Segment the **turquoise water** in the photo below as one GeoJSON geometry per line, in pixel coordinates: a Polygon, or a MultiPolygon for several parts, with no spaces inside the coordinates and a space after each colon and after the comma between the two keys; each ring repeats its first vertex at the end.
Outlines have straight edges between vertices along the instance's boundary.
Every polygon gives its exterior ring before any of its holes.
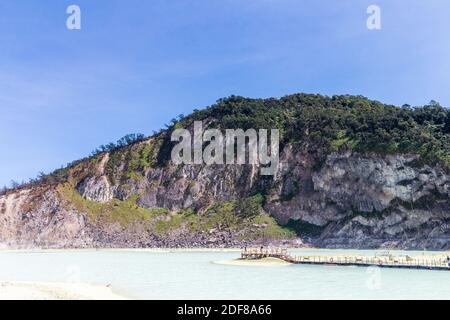
{"type": "MultiPolygon", "coordinates": [[[[0,252],[0,281],[23,281],[84,282],[98,284],[110,284],[118,292],[137,299],[450,299],[450,272],[444,271],[386,269],[355,267],[319,266],[297,265],[268,267],[256,266],[235,266],[215,264],[211,262],[237,258],[240,252],[159,252],[115,250],[95,251],[74,251],[0,252]]],[[[323,254],[328,253],[339,254],[346,253],[372,255],[377,251],[319,250],[290,250],[295,254],[323,254]]],[[[398,254],[421,254],[421,252],[398,252],[398,254]]]]}

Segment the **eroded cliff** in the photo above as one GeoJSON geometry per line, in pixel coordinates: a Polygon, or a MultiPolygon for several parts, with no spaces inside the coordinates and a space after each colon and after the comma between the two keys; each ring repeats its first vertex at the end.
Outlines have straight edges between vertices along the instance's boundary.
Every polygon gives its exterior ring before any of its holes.
{"type": "MultiPolygon", "coordinates": [[[[380,247],[446,249],[450,248],[450,175],[445,161],[448,154],[446,123],[439,124],[441,141],[427,137],[411,138],[421,124],[422,113],[384,105],[357,97],[320,98],[302,95],[276,100],[224,100],[206,112],[200,111],[173,124],[172,128],[146,139],[111,150],[99,152],[93,156],[73,164],[38,182],[8,191],[0,196],[0,242],[6,246],[77,247],[174,247],[233,246],[285,241],[292,245],[310,245],[326,247],[376,248],[380,247]],[[280,161],[276,176],[261,176],[258,165],[174,165],[168,157],[172,146],[169,139],[171,130],[182,125],[188,128],[194,119],[203,120],[213,127],[276,127],[282,130],[280,161]],[[382,126],[373,110],[386,112],[393,123],[381,134],[377,125],[382,126]],[[370,116],[364,115],[361,126],[353,124],[352,116],[369,111],[370,116]],[[329,112],[332,108],[342,113],[337,118],[329,112]],[[403,133],[401,118],[410,126],[403,133]],[[382,139],[386,133],[397,136],[382,139]],[[399,113],[392,116],[392,110],[399,113]]],[[[428,130],[431,119],[423,124],[423,130],[428,130]]]]}

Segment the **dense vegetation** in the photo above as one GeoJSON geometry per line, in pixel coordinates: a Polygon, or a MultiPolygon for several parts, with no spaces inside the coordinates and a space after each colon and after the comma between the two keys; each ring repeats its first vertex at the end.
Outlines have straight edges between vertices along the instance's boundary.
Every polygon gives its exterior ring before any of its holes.
{"type": "Polygon", "coordinates": [[[305,94],[296,94],[277,99],[249,99],[235,96],[220,100],[214,105],[202,111],[198,111],[180,121],[185,125],[194,120],[213,120],[212,125],[224,128],[278,128],[281,132],[281,143],[301,144],[310,150],[325,156],[332,151],[343,150],[352,150],[362,152],[374,152],[382,154],[411,153],[419,154],[424,162],[433,164],[438,163],[450,166],[450,110],[433,101],[422,107],[413,107],[406,105],[399,107],[388,105],[359,96],[328,96],[305,94]]]}

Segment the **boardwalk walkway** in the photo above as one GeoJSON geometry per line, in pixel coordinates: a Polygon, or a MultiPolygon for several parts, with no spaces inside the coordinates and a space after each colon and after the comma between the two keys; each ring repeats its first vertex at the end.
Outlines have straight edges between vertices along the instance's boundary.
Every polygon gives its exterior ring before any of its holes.
{"type": "Polygon", "coordinates": [[[419,257],[386,255],[378,256],[360,256],[330,255],[302,256],[296,256],[290,255],[286,249],[265,247],[259,248],[244,248],[241,253],[241,258],[250,260],[255,259],[260,259],[270,257],[277,258],[293,264],[337,265],[348,266],[362,266],[366,267],[373,266],[388,268],[428,269],[431,270],[445,270],[450,271],[450,266],[449,259],[446,255],[438,256],[427,256],[419,257]]]}

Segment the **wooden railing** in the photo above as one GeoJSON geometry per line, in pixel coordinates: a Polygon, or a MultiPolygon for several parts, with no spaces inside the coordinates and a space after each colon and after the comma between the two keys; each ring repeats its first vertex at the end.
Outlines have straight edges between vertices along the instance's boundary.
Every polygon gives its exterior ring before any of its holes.
{"type": "Polygon", "coordinates": [[[281,248],[262,247],[258,248],[244,248],[241,253],[241,257],[244,259],[258,259],[270,257],[278,258],[288,262],[300,264],[323,264],[346,265],[376,266],[383,267],[402,267],[428,269],[446,269],[450,270],[448,257],[425,258],[404,256],[400,257],[390,255],[388,256],[377,256],[373,257],[365,256],[334,256],[330,255],[310,256],[293,256],[288,253],[287,249],[281,248]]]}

